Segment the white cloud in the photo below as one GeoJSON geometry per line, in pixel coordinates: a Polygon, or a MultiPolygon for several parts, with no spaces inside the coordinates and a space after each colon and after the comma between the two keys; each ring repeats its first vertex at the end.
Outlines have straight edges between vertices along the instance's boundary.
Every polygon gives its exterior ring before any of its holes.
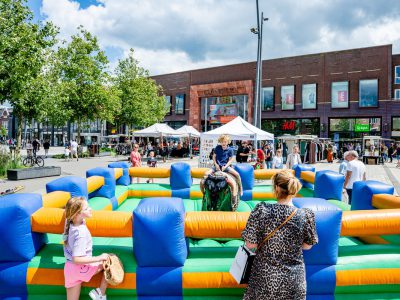
{"type": "MultiPolygon", "coordinates": [[[[98,37],[102,47],[117,49],[126,54],[130,48],[134,48],[141,65],[150,70],[151,74],[158,74],[255,60],[257,39],[248,29],[256,25],[256,14],[255,1],[241,0],[102,0],[100,5],[81,9],[78,3],[66,0],[43,0],[42,11],[46,18],[60,27],[62,39],[66,39],[76,32],[76,28],[81,25],[98,37]]],[[[393,43],[395,51],[399,51],[400,29],[400,2],[393,0],[382,2],[367,0],[361,2],[354,0],[340,0],[332,2],[319,0],[302,1],[283,0],[268,2],[260,1],[261,8],[270,19],[264,26],[264,59],[393,43]]]]}

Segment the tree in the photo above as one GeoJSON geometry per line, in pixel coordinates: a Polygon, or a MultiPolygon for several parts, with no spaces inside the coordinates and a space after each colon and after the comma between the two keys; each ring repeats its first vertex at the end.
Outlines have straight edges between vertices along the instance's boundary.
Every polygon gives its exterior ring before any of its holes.
{"type": "Polygon", "coordinates": [[[24,119],[30,121],[38,116],[41,110],[41,99],[37,97],[36,82],[42,71],[46,60],[46,53],[56,42],[57,29],[51,23],[37,24],[32,23],[33,15],[26,4],[26,0],[0,0],[0,103],[4,103],[7,99],[13,107],[13,114],[17,119],[17,138],[16,155],[19,156],[21,141],[22,124],[24,119]]]}
{"type": "Polygon", "coordinates": [[[121,110],[117,117],[117,121],[122,124],[127,124],[130,128],[132,125],[141,126],[147,126],[162,121],[169,110],[169,106],[162,95],[162,90],[161,86],[156,84],[155,81],[150,78],[147,70],[139,66],[139,62],[134,57],[134,50],[131,48],[129,55],[126,59],[120,60],[115,71],[115,76],[114,80],[116,88],[120,91],[121,110]]]}
{"type": "Polygon", "coordinates": [[[70,121],[77,123],[78,143],[80,140],[80,135],[82,124],[88,121],[93,121],[97,119],[106,120],[112,122],[117,111],[119,111],[119,101],[118,94],[115,89],[111,84],[109,76],[107,72],[108,60],[104,52],[100,50],[97,39],[81,26],[78,27],[79,33],[73,36],[71,42],[65,47],[60,47],[58,51],[60,62],[60,75],[63,91],[66,97],[63,105],[70,115],[70,121]]]}

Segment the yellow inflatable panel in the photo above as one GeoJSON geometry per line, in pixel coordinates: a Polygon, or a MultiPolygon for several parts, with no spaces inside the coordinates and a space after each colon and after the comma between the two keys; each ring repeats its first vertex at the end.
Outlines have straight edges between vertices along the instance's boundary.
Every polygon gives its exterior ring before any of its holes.
{"type": "Polygon", "coordinates": [[[348,211],[344,211],[343,214],[342,219],[341,236],[351,236],[355,237],[362,236],[381,235],[400,234],[400,209],[383,209],[381,210],[370,210],[348,211]]]}
{"type": "Polygon", "coordinates": [[[275,194],[272,192],[260,192],[256,191],[258,192],[253,192],[252,195],[252,200],[261,199],[276,199],[275,194]]]}
{"type": "Polygon", "coordinates": [[[91,193],[95,191],[103,186],[105,182],[104,177],[100,176],[92,176],[87,178],[88,192],[89,193],[91,193]]]}
{"type": "Polygon", "coordinates": [[[197,288],[201,289],[222,288],[243,288],[246,286],[245,284],[239,285],[232,276],[229,272],[193,272],[187,273],[183,272],[182,275],[182,288],[189,288],[193,289],[197,288]]]}
{"type": "MultiPolygon", "coordinates": [[[[26,283],[30,285],[49,285],[56,286],[54,285],[64,286],[65,283],[64,278],[64,269],[56,269],[34,268],[28,268],[27,270],[26,283]]],[[[127,289],[136,289],[136,273],[125,273],[124,280],[122,283],[117,286],[108,286],[108,288],[127,289]]],[[[102,273],[99,273],[92,278],[89,282],[83,284],[83,286],[98,287],[100,284],[102,273]]]]}
{"type": "Polygon", "coordinates": [[[398,196],[391,195],[387,194],[374,194],[372,198],[372,206],[373,206],[379,209],[399,209],[400,207],[400,197],[398,196]]]}
{"type": "Polygon", "coordinates": [[[196,199],[203,198],[203,193],[200,191],[192,191],[194,190],[190,191],[190,199],[196,199]]]}
{"type": "Polygon", "coordinates": [[[121,168],[115,168],[114,170],[115,174],[115,178],[116,180],[120,178],[123,174],[123,169],[121,168]]]}
{"type": "Polygon", "coordinates": [[[191,168],[191,177],[196,178],[202,179],[203,178],[205,173],[209,170],[211,169],[208,168],[191,168]]]}
{"type": "Polygon", "coordinates": [[[164,168],[157,168],[137,167],[131,167],[129,170],[129,174],[131,177],[152,178],[169,178],[170,176],[170,169],[164,168]]]}
{"type": "MultiPolygon", "coordinates": [[[[87,225],[92,235],[92,236],[105,237],[132,237],[132,213],[116,211],[93,211],[93,216],[87,220],[87,225]]],[[[64,230],[65,218],[64,213],[64,209],[56,208],[41,208],[31,216],[31,224],[33,233],[34,232],[62,234],[64,230]]]]}
{"type": "Polygon", "coordinates": [[[382,269],[371,269],[349,270],[336,270],[336,286],[350,286],[367,285],[400,284],[400,270],[398,269],[380,268],[382,269]]]}
{"type": "Polygon", "coordinates": [[[185,219],[185,236],[196,238],[241,238],[241,233],[245,227],[248,218],[250,214],[249,212],[187,212],[185,219]]]}
{"type": "Polygon", "coordinates": [[[358,237],[358,239],[367,244],[388,244],[390,243],[381,237],[379,236],[365,236],[363,237],[358,237]]]}
{"type": "MultiPolygon", "coordinates": [[[[266,180],[271,179],[273,175],[274,175],[278,172],[282,170],[280,169],[256,169],[258,170],[254,170],[254,175],[255,179],[261,179],[266,180]]],[[[294,170],[291,170],[293,174],[294,174],[294,170]]]]}
{"type": "Polygon", "coordinates": [[[129,197],[138,198],[158,197],[171,197],[172,195],[172,191],[170,190],[129,190],[129,197]]]}
{"type": "Polygon", "coordinates": [[[315,173],[311,171],[302,171],[300,175],[300,178],[307,182],[314,184],[315,182],[315,173]]]}
{"type": "Polygon", "coordinates": [[[43,208],[44,207],[64,208],[67,202],[71,197],[71,195],[69,192],[60,191],[56,191],[42,195],[43,204],[43,208]]]}
{"type": "Polygon", "coordinates": [[[117,200],[118,201],[118,205],[121,205],[123,201],[124,201],[128,198],[129,192],[127,189],[126,191],[119,196],[117,200]]]}

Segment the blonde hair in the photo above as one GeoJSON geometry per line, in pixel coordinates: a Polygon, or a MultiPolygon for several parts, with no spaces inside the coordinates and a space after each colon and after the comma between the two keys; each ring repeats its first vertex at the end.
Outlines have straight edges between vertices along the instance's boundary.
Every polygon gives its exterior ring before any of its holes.
{"type": "Polygon", "coordinates": [[[73,219],[80,213],[82,212],[83,206],[86,201],[87,200],[83,197],[74,197],[70,199],[69,199],[65,207],[65,223],[63,237],[64,244],[68,244],[68,236],[69,232],[70,224],[73,223],[73,219]]]}
{"type": "Polygon", "coordinates": [[[300,182],[293,174],[290,170],[282,170],[274,175],[272,178],[273,188],[275,195],[278,200],[287,198],[289,196],[294,196],[298,193],[302,186],[300,182]],[[279,187],[279,189],[276,188],[279,187]]]}
{"type": "Polygon", "coordinates": [[[229,144],[231,140],[230,136],[227,134],[223,134],[221,135],[220,135],[218,139],[218,143],[223,143],[221,142],[225,141],[229,144]]]}

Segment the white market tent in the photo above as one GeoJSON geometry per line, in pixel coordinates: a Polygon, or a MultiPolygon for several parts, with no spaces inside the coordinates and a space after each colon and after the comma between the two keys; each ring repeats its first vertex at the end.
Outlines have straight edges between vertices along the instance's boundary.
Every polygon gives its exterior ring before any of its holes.
{"type": "Polygon", "coordinates": [[[180,128],[176,130],[176,132],[185,136],[192,137],[200,137],[200,132],[196,130],[193,126],[192,126],[185,125],[180,128]]]}
{"type": "Polygon", "coordinates": [[[166,124],[164,123],[156,123],[144,129],[137,131],[133,132],[133,136],[142,137],[160,137],[171,136],[169,137],[176,136],[183,136],[175,130],[166,124]]]}
{"type": "Polygon", "coordinates": [[[222,134],[228,134],[232,140],[253,140],[257,141],[264,140],[274,140],[274,135],[258,128],[249,123],[239,116],[224,125],[215,129],[201,134],[201,138],[210,139],[216,139],[222,134]]]}

